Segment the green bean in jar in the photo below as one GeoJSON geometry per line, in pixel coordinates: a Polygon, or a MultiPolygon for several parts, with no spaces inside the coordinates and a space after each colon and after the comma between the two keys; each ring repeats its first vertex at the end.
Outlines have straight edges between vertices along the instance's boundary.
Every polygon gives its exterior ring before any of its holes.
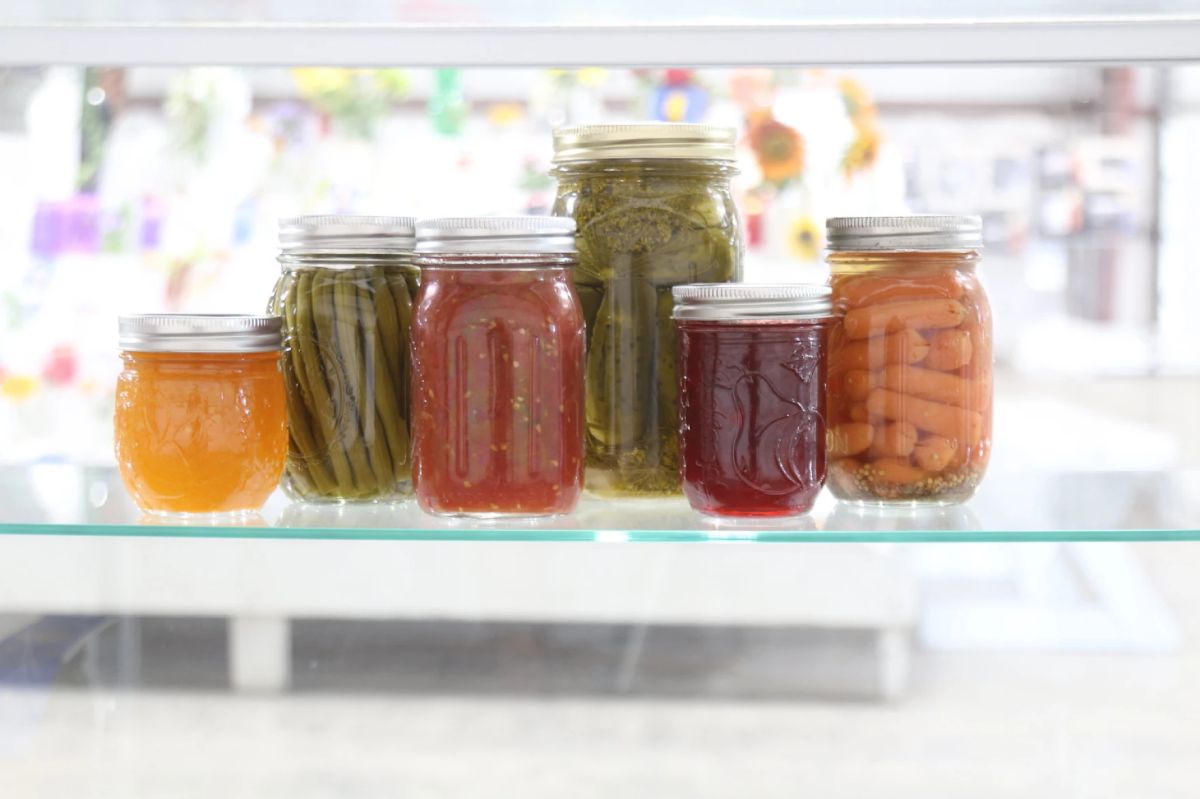
{"type": "Polygon", "coordinates": [[[410,217],[301,216],[280,221],[281,271],[269,309],[283,318],[283,367],[288,404],[289,452],[282,487],[296,499],[327,501],[399,499],[411,493],[411,466],[409,433],[409,331],[412,307],[408,284],[416,270],[413,253],[415,242],[414,220],[410,217]]]}

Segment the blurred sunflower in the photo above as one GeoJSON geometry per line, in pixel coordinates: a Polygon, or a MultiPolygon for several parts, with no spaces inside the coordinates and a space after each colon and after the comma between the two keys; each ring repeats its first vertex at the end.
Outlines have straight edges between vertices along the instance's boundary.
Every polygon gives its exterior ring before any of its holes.
{"type": "Polygon", "coordinates": [[[865,118],[874,118],[876,109],[874,103],[866,89],[855,79],[848,77],[843,77],[838,82],[838,87],[845,105],[848,116],[855,121],[865,118]]]}
{"type": "Polygon", "coordinates": [[[804,144],[802,136],[794,129],[778,121],[769,110],[762,109],[749,113],[747,120],[747,133],[749,142],[761,171],[764,182],[780,186],[801,175],[804,165],[804,144]]]}
{"type": "Polygon", "coordinates": [[[818,259],[822,242],[822,227],[813,217],[806,214],[792,219],[789,226],[788,245],[789,252],[797,259],[810,262],[818,259]]]}
{"type": "Polygon", "coordinates": [[[873,124],[856,126],[856,136],[847,149],[842,161],[842,172],[848,178],[857,173],[870,169],[877,161],[881,138],[878,128],[873,124]]]}

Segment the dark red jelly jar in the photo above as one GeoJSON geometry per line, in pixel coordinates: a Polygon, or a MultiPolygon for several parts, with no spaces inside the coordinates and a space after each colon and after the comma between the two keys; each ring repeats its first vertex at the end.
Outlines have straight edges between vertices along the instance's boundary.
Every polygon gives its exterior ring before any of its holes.
{"type": "Polygon", "coordinates": [[[681,447],[684,490],[693,508],[701,512],[729,516],[762,517],[793,515],[809,511],[826,480],[826,349],[833,318],[829,289],[815,285],[693,284],[674,288],[674,313],[679,339],[681,447]]]}

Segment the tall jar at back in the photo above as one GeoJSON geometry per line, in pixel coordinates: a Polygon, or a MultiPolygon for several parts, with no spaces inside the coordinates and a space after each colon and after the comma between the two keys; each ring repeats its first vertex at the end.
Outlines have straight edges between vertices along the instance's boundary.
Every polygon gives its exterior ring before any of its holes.
{"type": "Polygon", "coordinates": [[[554,174],[559,184],[553,213],[575,218],[579,262],[573,278],[584,311],[588,347],[586,367],[587,490],[601,496],[673,495],[681,490],[678,408],[677,340],[673,319],[672,287],[683,284],[732,282],[741,278],[743,246],[741,230],[729,185],[734,168],[734,131],[728,128],[683,124],[635,124],[573,127],[554,131],[554,174]]]}
{"type": "Polygon", "coordinates": [[[916,216],[832,218],[826,222],[834,309],[838,321],[831,335],[829,357],[829,487],[838,499],[881,504],[964,502],[974,493],[986,470],[992,442],[992,322],[988,300],[976,273],[982,246],[980,217],[920,215],[916,216]]]}
{"type": "Polygon", "coordinates": [[[282,486],[292,498],[320,501],[389,501],[411,494],[409,423],[409,332],[412,307],[409,286],[416,278],[414,221],[411,217],[329,215],[297,217],[280,221],[281,271],[269,308],[283,319],[284,373],[288,404],[289,452],[282,486]]]}

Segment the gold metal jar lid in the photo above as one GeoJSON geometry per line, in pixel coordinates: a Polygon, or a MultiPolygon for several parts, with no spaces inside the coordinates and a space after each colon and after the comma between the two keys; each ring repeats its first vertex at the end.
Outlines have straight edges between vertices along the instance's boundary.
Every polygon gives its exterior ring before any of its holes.
{"type": "Polygon", "coordinates": [[[734,161],[736,132],[733,128],[701,124],[675,123],[636,123],[574,126],[556,129],[553,134],[555,164],[583,161],[615,159],[685,159],[734,161]]]}

